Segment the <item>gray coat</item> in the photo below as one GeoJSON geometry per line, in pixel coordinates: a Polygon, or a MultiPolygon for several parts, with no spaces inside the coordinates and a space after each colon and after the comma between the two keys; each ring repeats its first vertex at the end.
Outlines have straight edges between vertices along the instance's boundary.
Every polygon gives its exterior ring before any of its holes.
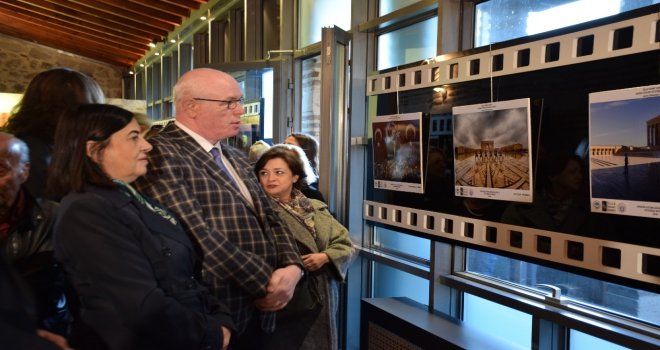
{"type": "Polygon", "coordinates": [[[310,320],[300,320],[288,322],[278,319],[275,333],[269,335],[269,339],[265,343],[267,349],[311,349],[318,350],[338,348],[337,323],[337,316],[339,297],[339,284],[344,281],[348,267],[354,255],[355,250],[346,228],[337,221],[329,212],[325,203],[311,198],[312,204],[316,211],[314,218],[317,235],[316,240],[304,225],[273,200],[273,207],[281,219],[286,223],[296,239],[301,253],[306,252],[318,253],[323,252],[329,256],[330,262],[319,270],[308,274],[306,278],[312,278],[316,284],[323,300],[323,307],[319,314],[310,320]]]}

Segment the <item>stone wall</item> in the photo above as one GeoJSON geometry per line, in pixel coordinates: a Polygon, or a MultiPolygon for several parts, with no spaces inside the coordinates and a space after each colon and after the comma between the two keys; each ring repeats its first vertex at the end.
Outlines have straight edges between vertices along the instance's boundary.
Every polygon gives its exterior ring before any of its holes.
{"type": "Polygon", "coordinates": [[[90,76],[98,82],[108,98],[122,98],[122,75],[124,68],[69,53],[31,42],[0,34],[0,92],[13,93],[23,93],[31,79],[41,71],[57,67],[65,67],[77,70],[90,76]]]}

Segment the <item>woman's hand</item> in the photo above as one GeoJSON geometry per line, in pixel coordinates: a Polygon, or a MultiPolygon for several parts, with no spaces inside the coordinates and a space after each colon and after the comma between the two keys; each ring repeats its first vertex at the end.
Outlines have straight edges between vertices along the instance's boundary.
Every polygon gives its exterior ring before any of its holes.
{"type": "Polygon", "coordinates": [[[43,329],[38,329],[36,333],[40,337],[52,343],[58,347],[63,350],[71,350],[70,346],[68,344],[67,340],[63,337],[57,334],[48,331],[43,329]]]}
{"type": "Polygon", "coordinates": [[[305,267],[308,271],[312,272],[317,270],[330,261],[329,256],[325,253],[315,253],[302,256],[302,260],[305,267]]]}
{"type": "Polygon", "coordinates": [[[222,328],[223,336],[223,345],[222,350],[223,350],[227,349],[230,341],[231,335],[231,331],[227,328],[223,326],[222,328]]]}

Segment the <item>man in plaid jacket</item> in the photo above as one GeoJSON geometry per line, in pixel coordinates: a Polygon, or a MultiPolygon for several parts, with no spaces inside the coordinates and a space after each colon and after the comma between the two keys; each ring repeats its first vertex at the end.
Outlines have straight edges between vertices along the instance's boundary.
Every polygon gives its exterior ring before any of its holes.
{"type": "Polygon", "coordinates": [[[186,231],[195,238],[203,257],[201,268],[203,280],[220,300],[226,302],[237,328],[238,334],[233,335],[230,349],[259,349],[260,332],[273,330],[275,326],[275,311],[283,308],[292,297],[295,286],[302,275],[302,265],[294,238],[270,207],[269,202],[244,154],[220,141],[238,134],[243,109],[241,88],[230,75],[214,69],[202,68],[190,71],[183,75],[174,87],[174,101],[177,114],[175,121],[149,140],[154,149],[149,153],[150,168],[147,175],[136,182],[138,189],[154,198],[172,211],[182,223],[186,231]]]}

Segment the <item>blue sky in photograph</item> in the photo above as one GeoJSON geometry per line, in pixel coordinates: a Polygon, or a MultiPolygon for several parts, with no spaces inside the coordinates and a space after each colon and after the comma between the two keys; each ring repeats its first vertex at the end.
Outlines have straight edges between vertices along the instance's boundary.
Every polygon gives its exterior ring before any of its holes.
{"type": "Polygon", "coordinates": [[[617,145],[646,146],[647,141],[646,132],[646,121],[660,115],[660,96],[646,98],[612,101],[591,104],[590,109],[590,144],[595,145],[617,145]]]}

